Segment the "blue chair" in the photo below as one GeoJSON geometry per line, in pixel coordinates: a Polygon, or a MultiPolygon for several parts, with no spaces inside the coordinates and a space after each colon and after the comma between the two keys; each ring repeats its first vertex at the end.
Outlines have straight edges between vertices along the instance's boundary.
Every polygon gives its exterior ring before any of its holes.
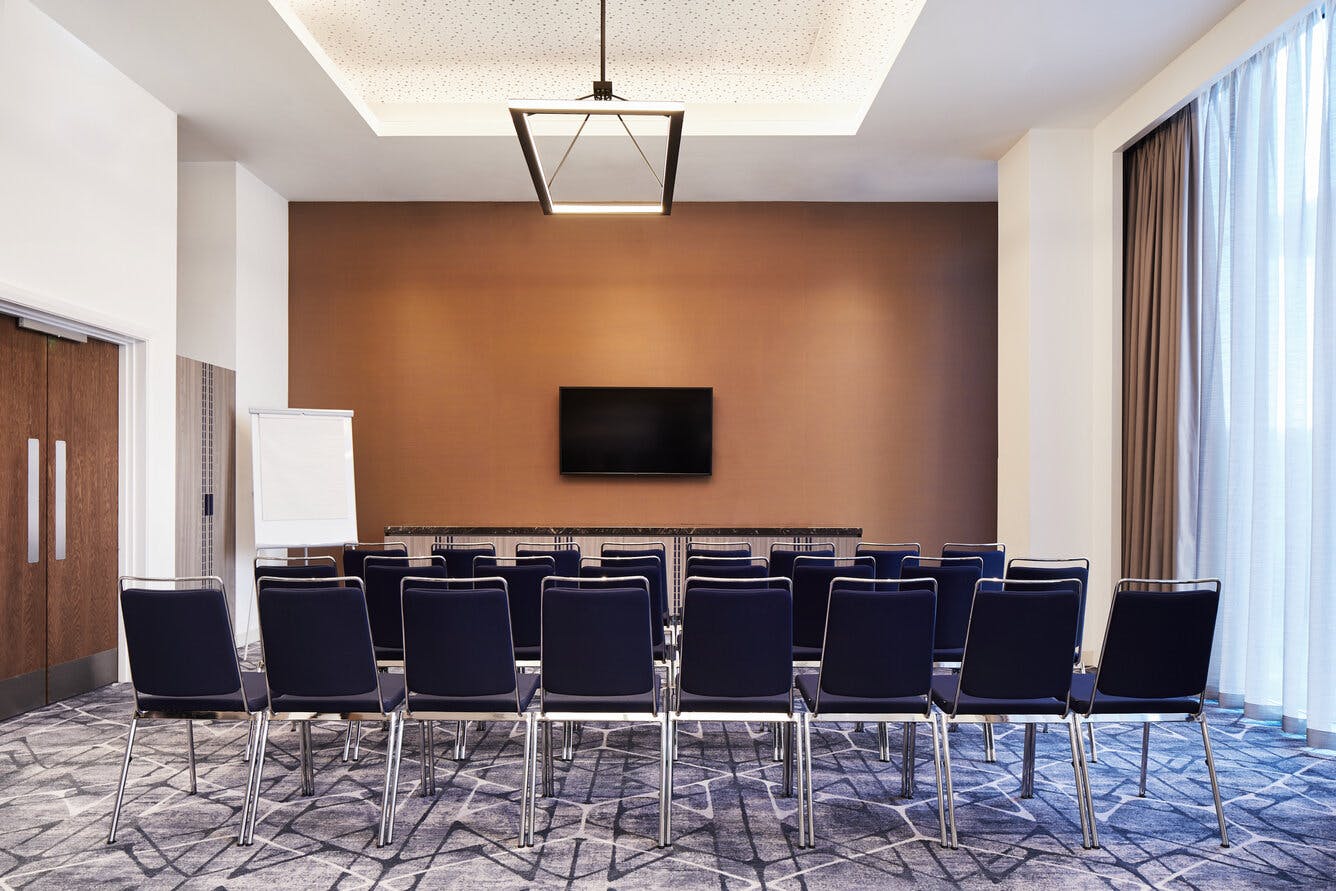
{"type": "Polygon", "coordinates": [[[386,556],[368,556],[365,561],[365,593],[378,667],[383,669],[402,666],[403,650],[401,604],[401,583],[404,578],[412,576],[436,579],[444,583],[448,573],[444,558],[434,555],[430,557],[386,556]]]}
{"type": "Polygon", "coordinates": [[[794,561],[798,556],[831,557],[837,556],[834,542],[809,542],[805,543],[795,542],[773,542],[771,546],[769,556],[770,575],[775,576],[783,576],[792,578],[794,561]]]}
{"type": "MultiPolygon", "coordinates": [[[[517,673],[513,648],[506,578],[498,577],[474,577],[469,588],[418,587],[419,579],[407,578],[403,580],[402,603],[406,701],[404,721],[418,721],[422,744],[421,776],[423,796],[436,794],[435,760],[432,729],[435,721],[453,721],[462,726],[469,721],[499,721],[525,724],[520,811],[519,847],[533,845],[529,800],[533,792],[533,764],[536,756],[537,734],[534,714],[527,711],[540,683],[537,675],[517,673]]],[[[386,842],[393,840],[393,814],[391,810],[386,842]]],[[[399,755],[396,751],[394,783],[397,787],[399,755]]],[[[402,746],[402,733],[396,745],[402,746]]]]}
{"type": "MultiPolygon", "coordinates": [[[[390,781],[397,770],[403,724],[399,709],[405,698],[404,675],[378,671],[367,606],[360,579],[345,577],[298,588],[261,587],[258,592],[258,613],[262,646],[265,657],[270,720],[298,721],[302,795],[314,795],[314,775],[310,727],[312,721],[383,721],[388,723],[385,782],[377,841],[379,847],[386,843],[395,790],[390,781]]],[[[262,731],[254,757],[257,797],[267,739],[267,725],[262,731]]],[[[253,837],[255,818],[253,810],[247,844],[253,837]]]]}
{"type": "Polygon", "coordinates": [[[792,571],[793,623],[793,661],[803,667],[819,667],[830,590],[833,579],[840,577],[871,579],[875,577],[875,561],[870,557],[841,558],[831,557],[819,557],[802,554],[794,558],[792,571]]]}
{"type": "MultiPolygon", "coordinates": [[[[671,617],[677,613],[677,604],[671,602],[667,570],[668,565],[665,544],[661,542],[644,542],[640,543],[606,543],[602,545],[600,554],[602,558],[622,561],[621,565],[627,567],[639,567],[644,571],[638,571],[633,574],[647,576],[651,582],[651,596],[658,600],[665,624],[669,622],[671,617]],[[626,561],[631,559],[640,560],[639,564],[626,561]]],[[[587,561],[582,561],[582,565],[587,565],[587,561]]]]}
{"type": "MultiPolygon", "coordinates": [[[[1221,584],[1218,579],[1178,580],[1123,579],[1116,585],[1097,672],[1072,674],[1072,721],[1079,731],[1079,723],[1138,722],[1143,724],[1139,795],[1145,797],[1150,723],[1195,721],[1199,725],[1212,789],[1222,848],[1230,845],[1209,736],[1204,701],[1212,646],[1219,608],[1221,584]]],[[[1099,847],[1088,768],[1084,763],[1086,804],[1094,846],[1099,847]]]]}
{"type": "Polygon", "coordinates": [[[1073,662],[1080,666],[1082,655],[1083,633],[1087,597],[1090,561],[1086,558],[1013,558],[1007,562],[1006,575],[1007,580],[1039,580],[1076,579],[1080,584],[1080,602],[1073,662]]]}
{"type": "MultiPolygon", "coordinates": [[[[542,605],[542,659],[539,721],[543,724],[543,786],[546,797],[553,794],[552,726],[554,722],[627,722],[655,724],[660,732],[660,812],[658,844],[668,845],[667,806],[671,779],[670,712],[662,706],[659,685],[654,666],[652,639],[652,605],[645,587],[590,588],[562,586],[545,587],[542,605]]],[[[529,826],[536,822],[531,812],[529,826]]]]}
{"type": "MultiPolygon", "coordinates": [[[[784,738],[783,795],[793,796],[793,768],[796,760],[799,772],[799,841],[807,835],[803,803],[803,743],[798,716],[793,707],[793,661],[791,648],[793,604],[790,592],[782,587],[732,587],[720,588],[693,587],[684,594],[682,670],[671,721],[782,723],[784,738]]],[[[670,758],[665,823],[666,842],[671,840],[671,806],[672,774],[670,758]]]]}
{"type": "Polygon", "coordinates": [[[975,588],[983,574],[983,561],[980,556],[951,558],[909,557],[903,559],[900,575],[931,578],[935,581],[937,593],[936,626],[934,642],[934,662],[939,667],[958,668],[963,654],[975,588]]]}
{"type": "Polygon", "coordinates": [[[549,555],[510,558],[478,556],[474,561],[474,575],[480,577],[488,575],[505,579],[508,594],[509,620],[513,638],[514,657],[518,666],[526,668],[538,668],[541,660],[541,597],[543,580],[557,574],[555,556],[549,555]]]}
{"type": "Polygon", "coordinates": [[[343,576],[360,578],[365,582],[364,567],[365,559],[370,556],[384,557],[389,556],[407,556],[407,547],[405,543],[396,541],[386,541],[382,542],[357,542],[344,545],[342,554],[343,576]]]}
{"type": "Polygon", "coordinates": [[[905,557],[917,557],[921,555],[921,546],[917,543],[887,543],[859,542],[855,549],[855,556],[871,556],[876,564],[876,577],[886,579],[899,579],[902,562],[905,557]]]}
{"type": "Polygon", "coordinates": [[[693,557],[738,558],[750,558],[752,554],[751,544],[745,541],[729,542],[703,542],[688,540],[686,547],[686,556],[689,561],[693,557]]]}
{"type": "MultiPolygon", "coordinates": [[[[1039,724],[1068,723],[1083,846],[1091,847],[1084,802],[1083,756],[1073,721],[1069,723],[1071,678],[1070,643],[1074,638],[1080,594],[1066,580],[1021,582],[1011,580],[1004,589],[979,581],[976,585],[959,675],[936,675],[932,680],[933,701],[941,711],[944,724],[975,723],[979,724],[1008,723],[1025,725],[1026,756],[1022,788],[1032,785],[1032,753],[1035,742],[1034,728],[1039,724]]],[[[942,737],[947,799],[952,848],[958,847],[948,733],[942,737]]]]}
{"type": "Polygon", "coordinates": [[[769,568],[765,558],[753,558],[742,556],[715,556],[693,555],[686,559],[686,578],[696,577],[713,578],[764,578],[769,576],[769,568]]]}
{"type": "Polygon", "coordinates": [[[549,542],[545,543],[525,542],[518,543],[515,548],[515,556],[523,558],[548,556],[553,559],[555,566],[554,574],[569,577],[578,576],[582,554],[580,546],[577,542],[569,541],[567,542],[549,542]]]}
{"type": "Polygon", "coordinates": [[[444,558],[448,575],[452,578],[468,578],[473,576],[474,558],[480,556],[496,556],[496,545],[491,542],[439,542],[432,545],[431,554],[444,558]]]}
{"type": "MultiPolygon", "coordinates": [[[[248,752],[263,732],[267,699],[263,673],[242,671],[233,634],[233,623],[223,582],[218,577],[152,578],[126,576],[118,580],[120,606],[124,624],[134,702],[107,843],[115,844],[137,729],[141,721],[177,721],[185,724],[190,795],[198,792],[192,722],[199,720],[246,721],[248,752]]],[[[248,820],[252,819],[258,784],[254,758],[250,760],[237,844],[248,844],[248,820]]]]}
{"type": "Polygon", "coordinates": [[[807,708],[802,727],[808,787],[805,791],[808,810],[806,846],[815,846],[811,756],[811,725],[815,722],[853,722],[876,721],[881,729],[891,722],[903,724],[902,797],[913,795],[914,742],[917,725],[925,722],[932,730],[941,846],[947,846],[939,728],[931,704],[936,593],[934,579],[873,579],[835,578],[831,587],[819,673],[798,675],[796,686],[807,708]]]}
{"type": "Polygon", "coordinates": [[[650,554],[628,555],[606,555],[582,558],[579,576],[586,579],[599,578],[642,578],[647,583],[652,606],[657,612],[655,644],[656,649],[663,644],[663,628],[671,625],[671,615],[667,598],[663,585],[662,562],[659,556],[650,554]]]}
{"type": "Polygon", "coordinates": [[[1006,549],[1004,543],[992,543],[948,543],[943,546],[941,556],[945,558],[980,557],[983,561],[983,578],[1004,578],[1006,567],[1006,549]]]}
{"type": "Polygon", "coordinates": [[[270,584],[283,585],[288,579],[305,580],[316,578],[333,578],[339,575],[337,564],[333,556],[294,557],[266,556],[262,555],[256,557],[253,562],[254,580],[257,584],[262,576],[268,579],[270,584]]]}

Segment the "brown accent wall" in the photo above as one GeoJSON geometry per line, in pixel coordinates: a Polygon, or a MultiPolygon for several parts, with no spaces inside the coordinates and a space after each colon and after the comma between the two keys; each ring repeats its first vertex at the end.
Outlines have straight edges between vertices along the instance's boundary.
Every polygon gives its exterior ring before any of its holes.
{"type": "Polygon", "coordinates": [[[996,509],[996,204],[676,204],[670,219],[544,218],[534,204],[410,203],[292,203],[290,214],[290,405],[353,410],[360,536],[375,540],[387,524],[749,524],[862,525],[869,540],[918,540],[930,549],[947,540],[994,540],[996,509]],[[557,398],[560,385],[709,386],[715,390],[714,475],[708,479],[562,478],[557,471],[557,398]]]}

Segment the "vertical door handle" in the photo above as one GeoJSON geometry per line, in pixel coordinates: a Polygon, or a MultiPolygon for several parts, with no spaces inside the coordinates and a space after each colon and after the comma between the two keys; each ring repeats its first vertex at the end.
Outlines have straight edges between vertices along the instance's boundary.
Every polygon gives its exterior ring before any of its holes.
{"type": "Polygon", "coordinates": [[[40,444],[38,439],[30,437],[27,441],[28,455],[27,480],[27,536],[28,540],[27,561],[30,565],[39,562],[40,556],[40,483],[41,479],[40,444]]]}
{"type": "Polygon", "coordinates": [[[62,560],[66,559],[67,523],[66,503],[67,499],[67,443],[58,439],[55,443],[55,494],[53,507],[55,531],[55,560],[62,560]]]}

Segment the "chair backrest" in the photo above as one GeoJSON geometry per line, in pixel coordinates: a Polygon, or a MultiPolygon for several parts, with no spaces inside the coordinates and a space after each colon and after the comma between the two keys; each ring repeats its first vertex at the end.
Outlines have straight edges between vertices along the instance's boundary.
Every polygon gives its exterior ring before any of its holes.
{"type": "Polygon", "coordinates": [[[684,580],[684,592],[696,588],[746,589],[763,588],[771,588],[787,590],[792,598],[793,582],[789,577],[773,576],[756,577],[749,575],[740,575],[734,576],[722,575],[720,576],[690,576],[684,580]]]}
{"type": "Polygon", "coordinates": [[[843,696],[885,699],[930,695],[931,690],[936,600],[936,581],[929,577],[904,579],[894,578],[869,580],[846,578],[832,579],[816,705],[821,711],[821,691],[843,696]]]}
{"type": "Polygon", "coordinates": [[[281,710],[280,698],[362,696],[374,691],[379,699],[378,675],[366,601],[360,578],[343,577],[292,588],[262,587],[257,591],[259,626],[270,700],[276,710],[281,710]]]}
{"type": "Polygon", "coordinates": [[[224,583],[218,577],[189,577],[166,579],[124,577],[119,580],[120,600],[134,695],[173,697],[222,696],[237,693],[238,711],[246,710],[245,697],[241,695],[242,679],[224,583]],[[151,586],[167,584],[167,589],[151,586]]]}
{"type": "Polygon", "coordinates": [[[642,694],[653,691],[657,682],[654,671],[651,630],[657,622],[650,620],[651,607],[646,587],[586,588],[554,586],[545,588],[542,605],[542,633],[541,684],[544,692],[583,696],[614,696],[642,694]]]}
{"type": "Polygon", "coordinates": [[[792,599],[789,591],[783,588],[753,587],[694,587],[684,594],[681,688],[696,695],[728,697],[773,696],[790,692],[793,683],[792,636],[792,599]]]}
{"type": "MultiPolygon", "coordinates": [[[[667,580],[667,556],[665,546],[660,542],[645,542],[643,543],[606,543],[602,545],[600,556],[606,560],[618,560],[621,567],[641,567],[634,574],[648,576],[651,582],[651,596],[658,599],[661,612],[666,616],[669,611],[669,592],[667,580]],[[642,561],[638,563],[625,562],[629,559],[642,561]]],[[[590,557],[582,561],[582,565],[588,565],[590,557]]]]}
{"type": "Polygon", "coordinates": [[[935,580],[937,588],[936,627],[933,646],[938,650],[958,650],[964,648],[975,587],[983,574],[983,558],[977,556],[945,558],[919,557],[907,557],[902,562],[901,577],[926,577],[935,580]]]}
{"type": "Polygon", "coordinates": [[[836,552],[834,542],[804,543],[776,542],[771,544],[769,556],[770,574],[776,576],[785,576],[792,579],[794,559],[799,556],[834,557],[836,552]]]}
{"type": "Polygon", "coordinates": [[[754,558],[738,556],[719,557],[692,555],[686,559],[686,577],[763,578],[769,576],[769,567],[765,558],[754,558]]]}
{"type": "Polygon", "coordinates": [[[983,560],[983,578],[1003,578],[1006,570],[1006,551],[1004,543],[992,543],[948,543],[943,546],[941,556],[945,558],[954,558],[978,556],[983,560]]]}
{"type": "Polygon", "coordinates": [[[876,564],[876,574],[878,578],[891,579],[899,578],[902,560],[906,557],[921,555],[921,546],[917,543],[889,543],[859,542],[855,549],[856,556],[871,556],[876,564]]]}
{"type": "Polygon", "coordinates": [[[365,581],[364,568],[365,559],[370,556],[406,556],[408,552],[406,544],[402,542],[387,541],[383,542],[357,542],[344,545],[342,557],[344,575],[359,578],[365,581]]]}
{"type": "Polygon", "coordinates": [[[399,650],[403,647],[402,631],[401,600],[402,581],[408,577],[447,579],[447,571],[442,557],[404,557],[370,556],[365,560],[365,594],[375,646],[399,650]]]}
{"type": "Polygon", "coordinates": [[[752,556],[751,544],[745,541],[733,542],[702,542],[688,541],[686,548],[686,555],[689,561],[692,557],[740,558],[748,558],[752,556]]]}
{"type": "Polygon", "coordinates": [[[1078,580],[1080,596],[1076,637],[1074,649],[1074,662],[1079,661],[1081,654],[1088,587],[1089,571],[1089,560],[1085,558],[1013,558],[1007,563],[1006,579],[1039,581],[1072,578],[1078,580]]]}
{"type": "Polygon", "coordinates": [[[511,558],[475,557],[475,574],[496,576],[505,580],[508,594],[509,616],[513,645],[517,647],[539,646],[541,642],[541,599],[543,579],[556,575],[555,557],[549,555],[511,558]]]}
{"type": "Polygon", "coordinates": [[[415,696],[466,697],[514,694],[516,713],[519,709],[506,580],[502,577],[476,578],[477,584],[467,589],[444,589],[440,587],[420,587],[411,579],[404,582],[402,601],[405,682],[409,709],[413,709],[415,696]]]}
{"type": "Polygon", "coordinates": [[[819,557],[803,554],[795,558],[792,571],[793,587],[793,645],[808,647],[821,647],[825,633],[825,623],[830,589],[833,578],[841,577],[871,579],[875,577],[875,561],[870,557],[839,558],[831,557],[819,557]]]}
{"type": "Polygon", "coordinates": [[[669,609],[661,556],[652,554],[635,555],[609,555],[582,558],[579,576],[583,578],[642,577],[648,582],[651,601],[658,610],[660,625],[668,614],[669,609]]]}
{"type": "Polygon", "coordinates": [[[266,584],[279,585],[289,584],[288,580],[328,579],[339,575],[337,564],[333,557],[327,556],[313,557],[284,558],[270,557],[256,557],[254,563],[254,580],[258,586],[260,578],[267,578],[266,584]]]}
{"type": "Polygon", "coordinates": [[[535,557],[548,556],[553,558],[555,565],[555,574],[568,577],[578,575],[581,556],[580,544],[573,542],[553,542],[543,543],[521,542],[516,545],[515,557],[535,557]]]}
{"type": "Polygon", "coordinates": [[[474,569],[474,558],[478,556],[496,556],[496,544],[489,542],[463,542],[461,543],[435,543],[431,549],[431,555],[444,558],[447,573],[451,578],[472,577],[474,569]]]}
{"type": "Polygon", "coordinates": [[[1072,668],[1068,646],[1074,638],[1080,593],[1067,580],[1027,581],[1012,580],[1001,591],[977,582],[960,673],[959,693],[993,699],[1057,699],[1067,701],[1070,689],[1072,668]]]}
{"type": "Polygon", "coordinates": [[[1190,698],[1203,698],[1220,602],[1221,581],[1217,579],[1177,580],[1123,579],[1115,587],[1096,680],[1096,701],[1100,694],[1146,698],[1190,698]]]}
{"type": "Polygon", "coordinates": [[[583,563],[579,577],[574,578],[551,576],[543,580],[544,591],[557,586],[574,587],[586,590],[611,590],[629,587],[640,587],[646,591],[650,614],[652,643],[655,647],[664,643],[663,617],[657,607],[658,600],[654,597],[653,578],[643,573],[649,567],[643,564],[622,569],[597,563],[583,563]]]}

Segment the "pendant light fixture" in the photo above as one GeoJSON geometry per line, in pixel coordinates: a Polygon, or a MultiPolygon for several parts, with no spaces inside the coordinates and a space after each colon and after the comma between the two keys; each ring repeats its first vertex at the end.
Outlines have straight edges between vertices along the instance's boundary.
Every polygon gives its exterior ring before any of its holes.
{"type": "Polygon", "coordinates": [[[615,94],[606,73],[606,0],[600,0],[600,78],[593,83],[593,92],[574,100],[520,100],[509,102],[508,107],[544,214],[631,214],[668,215],[671,211],[684,112],[684,102],[628,101],[615,94]],[[660,187],[661,195],[659,202],[557,202],[553,200],[551,187],[589,121],[593,117],[616,118],[660,187]],[[529,118],[535,115],[555,115],[582,118],[574,135],[551,174],[546,173],[539,158],[529,118]],[[655,169],[626,121],[627,117],[661,117],[667,119],[668,128],[666,157],[662,177],[655,169]]]}

